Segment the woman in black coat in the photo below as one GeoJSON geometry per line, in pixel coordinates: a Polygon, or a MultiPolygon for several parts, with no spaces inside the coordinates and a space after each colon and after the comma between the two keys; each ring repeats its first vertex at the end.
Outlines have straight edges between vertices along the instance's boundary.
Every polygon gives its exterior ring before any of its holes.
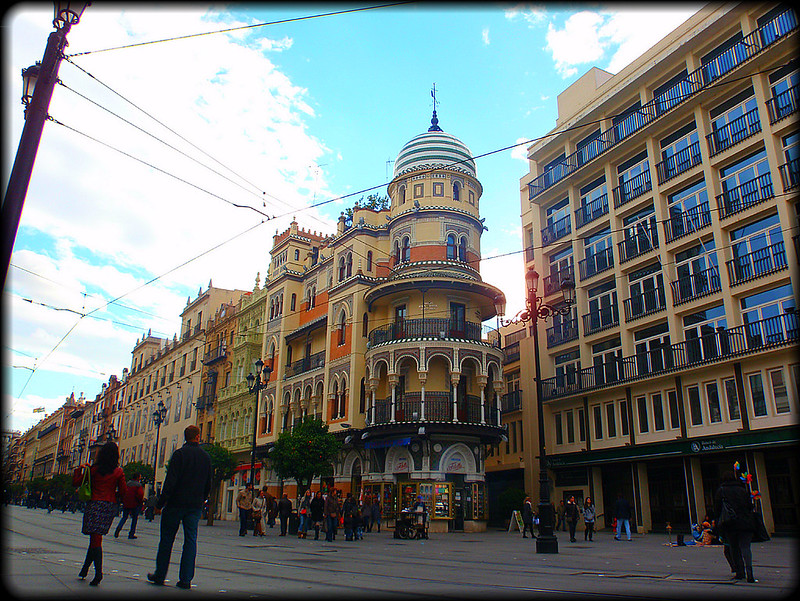
{"type": "Polygon", "coordinates": [[[752,499],[749,492],[742,481],[738,478],[735,470],[722,483],[716,492],[714,502],[714,510],[717,517],[717,532],[730,546],[730,550],[735,571],[734,579],[741,580],[746,578],[748,582],[756,582],[753,576],[752,557],[750,545],[755,529],[755,519],[752,499]],[[724,500],[733,510],[735,517],[730,523],[721,524],[719,520],[724,500]]]}

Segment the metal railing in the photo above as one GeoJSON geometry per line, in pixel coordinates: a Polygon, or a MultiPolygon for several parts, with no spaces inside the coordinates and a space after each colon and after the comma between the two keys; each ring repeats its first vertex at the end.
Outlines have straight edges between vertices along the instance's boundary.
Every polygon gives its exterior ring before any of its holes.
{"type": "Polygon", "coordinates": [[[577,319],[570,319],[551,327],[546,330],[547,347],[549,348],[574,340],[578,338],[578,323],[577,319]]]}
{"type": "Polygon", "coordinates": [[[681,213],[672,216],[668,219],[662,222],[665,230],[666,241],[670,242],[695,232],[711,225],[711,218],[710,207],[708,201],[704,202],[681,213]]]}
{"type": "Polygon", "coordinates": [[[457,319],[437,318],[426,318],[422,319],[406,319],[374,329],[369,334],[368,340],[371,346],[397,340],[409,339],[425,337],[442,338],[452,338],[466,340],[481,341],[481,324],[457,319]]]}
{"type": "Polygon", "coordinates": [[[652,190],[652,183],[649,168],[636,176],[626,181],[612,190],[615,208],[619,208],[630,201],[652,190]]]}
{"type": "Polygon", "coordinates": [[[582,315],[584,335],[589,335],[619,325],[619,314],[617,303],[603,307],[601,309],[582,315]]]}
{"type": "Polygon", "coordinates": [[[800,339],[800,330],[798,326],[798,313],[793,311],[730,328],[719,328],[705,335],[670,345],[666,345],[626,357],[615,357],[574,372],[568,380],[561,376],[555,376],[542,381],[543,400],[581,394],[610,385],[619,384],[669,372],[715,362],[768,349],[797,343],[800,339]]]}
{"type": "Polygon", "coordinates": [[[647,289],[638,296],[634,296],[623,301],[624,312],[626,322],[664,310],[666,307],[665,297],[663,288],[647,289]]]}
{"type": "Polygon", "coordinates": [[[575,211],[576,228],[579,228],[599,218],[608,213],[609,209],[608,197],[607,193],[589,202],[581,205],[579,209],[575,211]]]}
{"type": "Polygon", "coordinates": [[[284,378],[292,377],[305,372],[325,366],[325,351],[321,351],[305,357],[286,366],[284,378]]]}
{"type": "Polygon", "coordinates": [[[712,267],[671,282],[671,287],[673,299],[673,307],[694,299],[717,292],[721,289],[721,283],[717,267],[712,267]]]}
{"type": "Polygon", "coordinates": [[[627,228],[625,232],[625,239],[618,243],[619,251],[620,263],[623,263],[659,247],[659,242],[656,228],[654,224],[643,227],[637,227],[633,234],[629,236],[627,228]]]}
{"type": "Polygon", "coordinates": [[[718,207],[721,220],[774,197],[774,192],[771,177],[771,173],[767,172],[748,181],[736,187],[726,191],[716,197],[718,207]]]}
{"type": "Polygon", "coordinates": [[[754,135],[762,130],[761,123],[758,114],[758,109],[757,107],[708,134],[706,138],[709,148],[710,156],[714,156],[726,149],[754,135]]]}
{"type": "MultiPolygon", "coordinates": [[[[568,156],[529,183],[529,201],[534,198],[596,158],[625,138],[646,126],[656,119],[678,107],[706,87],[744,62],[780,40],[786,35],[797,29],[797,18],[793,8],[789,7],[770,21],[741,39],[732,47],[691,73],[667,90],[657,96],[598,137],[596,143],[581,149],[568,156]]],[[[677,175],[682,171],[672,170],[667,164],[660,164],[659,183],[677,175]]],[[[699,144],[697,153],[689,156],[690,160],[700,159],[699,144]]],[[[697,163],[682,166],[688,168],[697,163]]]]}
{"type": "Polygon", "coordinates": [[[551,223],[548,223],[541,231],[542,245],[546,246],[571,233],[570,215],[567,215],[551,223]]]}
{"type": "Polygon", "coordinates": [[[731,285],[735,285],[773,273],[788,268],[784,242],[780,241],[776,243],[749,253],[738,256],[726,262],[731,285]]]}
{"type": "Polygon", "coordinates": [[[493,401],[485,400],[482,411],[480,397],[472,395],[459,398],[454,404],[451,392],[433,391],[426,391],[424,401],[420,392],[407,392],[395,398],[393,413],[392,398],[375,399],[374,407],[367,408],[367,423],[371,426],[402,422],[431,423],[458,423],[468,425],[480,425],[499,426],[498,405],[493,401]]]}
{"type": "Polygon", "coordinates": [[[578,262],[579,266],[580,279],[583,280],[614,267],[613,251],[611,247],[608,247],[578,262]]]}
{"type": "Polygon", "coordinates": [[[702,158],[699,141],[694,143],[672,155],[667,157],[662,161],[656,164],[659,184],[662,184],[687,171],[702,162],[702,158]]]}
{"type": "Polygon", "coordinates": [[[768,111],[771,125],[797,112],[798,110],[798,86],[795,85],[767,100],[766,104],[768,111]]]}

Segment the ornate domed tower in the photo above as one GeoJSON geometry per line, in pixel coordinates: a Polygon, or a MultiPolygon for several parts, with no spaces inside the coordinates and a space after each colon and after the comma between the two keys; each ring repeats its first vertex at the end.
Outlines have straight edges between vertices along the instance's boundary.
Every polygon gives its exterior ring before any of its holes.
{"type": "Polygon", "coordinates": [[[368,494],[381,497],[387,518],[421,496],[430,510],[430,531],[484,530],[487,514],[484,480],[484,457],[486,445],[500,442],[499,396],[502,386],[502,350],[482,338],[482,322],[495,316],[495,300],[504,296],[500,290],[482,281],[479,270],[481,233],[485,230],[478,210],[482,191],[470,151],[460,140],[440,129],[434,109],[431,127],[405,144],[396,158],[394,176],[387,189],[391,200],[386,230],[391,251],[387,276],[378,279],[363,295],[370,321],[365,355],[368,406],[364,428],[358,433],[362,467],[361,484],[368,494]]]}

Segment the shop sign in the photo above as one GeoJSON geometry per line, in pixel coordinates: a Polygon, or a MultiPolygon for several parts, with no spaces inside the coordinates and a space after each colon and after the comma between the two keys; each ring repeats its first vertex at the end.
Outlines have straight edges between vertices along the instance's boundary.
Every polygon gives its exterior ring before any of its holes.
{"type": "Polygon", "coordinates": [[[714,439],[707,440],[693,441],[690,444],[690,450],[694,453],[699,453],[711,451],[725,450],[725,444],[714,439]]]}

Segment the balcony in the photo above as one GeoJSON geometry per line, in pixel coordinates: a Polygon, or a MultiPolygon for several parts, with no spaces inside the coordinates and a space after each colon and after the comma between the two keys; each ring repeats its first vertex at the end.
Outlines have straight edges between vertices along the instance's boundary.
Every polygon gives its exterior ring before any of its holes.
{"type": "Polygon", "coordinates": [[[766,103],[771,125],[797,112],[798,110],[798,86],[796,85],[778,94],[773,98],[769,99],[766,103]]]}
{"type": "Polygon", "coordinates": [[[205,354],[202,360],[204,365],[209,365],[214,363],[226,357],[226,345],[222,344],[205,354]]]}
{"type": "Polygon", "coordinates": [[[615,209],[620,207],[652,190],[652,183],[649,169],[626,181],[621,185],[612,189],[615,209]]]}
{"type": "Polygon", "coordinates": [[[567,215],[549,224],[545,228],[541,230],[542,242],[542,246],[547,246],[571,233],[570,215],[567,215]]]}
{"type": "Polygon", "coordinates": [[[517,342],[505,347],[503,350],[504,354],[504,358],[503,365],[520,360],[520,353],[519,342],[517,342]]]}
{"type": "Polygon", "coordinates": [[[712,157],[719,153],[760,132],[762,129],[758,113],[758,108],[755,108],[750,111],[728,123],[724,126],[715,130],[706,136],[710,154],[712,157]]]}
{"type": "Polygon", "coordinates": [[[311,370],[323,367],[325,365],[326,351],[321,351],[305,357],[286,366],[284,375],[284,379],[292,377],[311,370]]]}
{"type": "Polygon", "coordinates": [[[662,184],[674,178],[701,163],[702,159],[699,142],[694,142],[689,146],[666,158],[663,161],[656,164],[659,184],[662,184]]]}
{"type": "Polygon", "coordinates": [[[547,347],[550,348],[574,340],[578,338],[578,323],[577,319],[571,319],[547,329],[546,332],[547,347]]]}
{"type": "Polygon", "coordinates": [[[626,239],[618,243],[620,260],[620,264],[624,263],[659,247],[659,243],[656,229],[654,225],[646,227],[637,227],[633,235],[629,235],[626,229],[626,239]]]}
{"type": "Polygon", "coordinates": [[[646,290],[638,296],[634,296],[623,301],[625,320],[627,322],[664,310],[666,306],[664,290],[661,288],[646,290]]]}
{"type": "Polygon", "coordinates": [[[369,343],[371,348],[379,344],[400,340],[422,338],[444,338],[477,341],[482,341],[481,332],[482,328],[480,323],[469,322],[457,319],[453,320],[444,318],[425,318],[423,319],[407,319],[372,330],[369,334],[369,343]]]}
{"type": "Polygon", "coordinates": [[[693,233],[711,225],[711,215],[708,200],[681,213],[677,214],[662,222],[664,227],[666,239],[668,243],[693,233]]]}
{"type": "Polygon", "coordinates": [[[611,385],[621,384],[680,370],[696,367],[800,342],[800,332],[797,313],[793,311],[728,329],[721,328],[703,336],[626,357],[616,357],[570,374],[569,378],[560,375],[542,380],[543,401],[586,393],[611,385]]]}
{"type": "Polygon", "coordinates": [[[604,194],[586,204],[582,204],[575,214],[576,228],[578,229],[587,224],[607,214],[609,210],[608,195],[604,194]]]}
{"type": "MultiPolygon", "coordinates": [[[[715,81],[751,58],[782,39],[798,27],[797,18],[793,8],[788,9],[746,36],[731,48],[713,60],[690,73],[686,77],[627,117],[624,123],[617,124],[602,134],[600,138],[604,144],[601,150],[588,157],[585,148],[578,150],[528,184],[530,201],[599,156],[606,150],[647,125],[678,107],[715,81]]],[[[679,174],[665,165],[659,171],[659,181],[663,184],[662,176],[674,177],[679,174]]],[[[699,159],[699,143],[696,155],[691,153],[690,160],[699,159]]]]}
{"type": "Polygon", "coordinates": [[[548,276],[543,279],[544,294],[547,296],[554,294],[561,294],[561,287],[563,282],[567,280],[574,282],[573,266],[571,265],[558,271],[553,272],[548,276]]]}
{"type": "Polygon", "coordinates": [[[694,299],[705,296],[720,291],[721,287],[719,273],[717,267],[712,267],[679,279],[670,283],[673,297],[673,307],[694,299]]]}
{"type": "Polygon", "coordinates": [[[726,191],[716,197],[721,219],[731,216],[759,203],[763,202],[774,197],[774,192],[771,178],[771,174],[768,172],[755,178],[736,187],[726,191]]]}
{"type": "Polygon", "coordinates": [[[367,410],[367,423],[371,426],[400,423],[455,423],[467,425],[499,426],[498,406],[486,399],[482,408],[480,397],[471,395],[458,399],[454,404],[451,392],[426,391],[423,401],[421,393],[408,392],[395,399],[393,408],[391,398],[375,399],[375,405],[367,410]]]}
{"type": "Polygon", "coordinates": [[[587,336],[619,325],[619,316],[618,305],[615,303],[591,312],[582,316],[584,335],[587,336]]]}
{"type": "Polygon", "coordinates": [[[519,410],[521,407],[522,390],[515,390],[510,392],[503,394],[501,398],[501,412],[505,413],[506,412],[519,410]]]}
{"type": "Polygon", "coordinates": [[[781,241],[753,252],[738,256],[726,263],[730,280],[732,286],[764,276],[788,268],[784,242],[781,241]]]}
{"type": "Polygon", "coordinates": [[[779,166],[784,191],[788,192],[797,189],[800,185],[800,159],[793,159],[779,166]]]}
{"type": "Polygon", "coordinates": [[[584,280],[614,267],[613,253],[612,248],[608,247],[580,261],[579,266],[580,279],[584,280]]]}

